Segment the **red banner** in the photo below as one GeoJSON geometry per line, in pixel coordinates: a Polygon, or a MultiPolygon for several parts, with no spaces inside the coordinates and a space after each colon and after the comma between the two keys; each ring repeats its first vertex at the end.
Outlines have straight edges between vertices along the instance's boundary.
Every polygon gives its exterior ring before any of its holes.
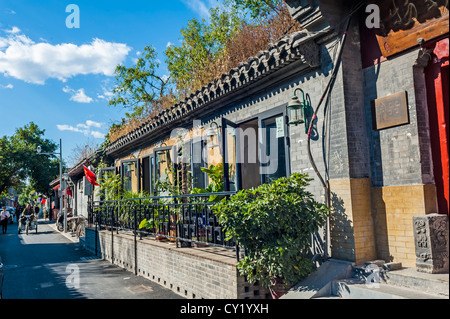
{"type": "Polygon", "coordinates": [[[98,186],[100,185],[96,183],[96,175],[90,170],[85,166],[83,165],[85,175],[88,181],[92,184],[96,186],[98,186]]]}

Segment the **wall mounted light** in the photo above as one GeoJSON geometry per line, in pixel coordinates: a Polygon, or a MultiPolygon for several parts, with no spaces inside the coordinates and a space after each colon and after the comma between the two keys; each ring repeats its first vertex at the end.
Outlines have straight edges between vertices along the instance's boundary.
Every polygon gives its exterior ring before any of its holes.
{"type": "MultiPolygon", "coordinates": [[[[167,150],[159,150],[156,152],[157,156],[157,160],[159,164],[165,163],[167,160],[167,150]]],[[[165,142],[161,143],[161,147],[166,146],[168,146],[164,143],[165,142]]]]}
{"type": "Polygon", "coordinates": [[[65,189],[68,187],[69,175],[67,171],[66,170],[63,174],[62,179],[62,188],[65,189]]]}
{"type": "MultiPolygon", "coordinates": [[[[306,99],[305,100],[305,95],[302,89],[298,88],[294,92],[294,94],[289,103],[287,107],[288,110],[289,122],[290,125],[297,125],[305,123],[308,115],[308,103],[306,99]],[[302,100],[298,99],[297,93],[299,90],[302,94],[302,100]]],[[[306,125],[305,126],[305,130],[307,130],[306,125]]]]}
{"type": "Polygon", "coordinates": [[[211,148],[211,149],[219,146],[219,139],[220,133],[218,124],[216,122],[212,122],[206,132],[208,149],[209,148],[211,148]],[[215,126],[215,128],[212,127],[215,126]]]}

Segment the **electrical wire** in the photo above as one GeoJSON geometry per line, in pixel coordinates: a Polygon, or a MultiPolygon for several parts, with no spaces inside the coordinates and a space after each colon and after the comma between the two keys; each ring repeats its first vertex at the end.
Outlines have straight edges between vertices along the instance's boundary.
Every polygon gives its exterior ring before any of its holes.
{"type": "Polygon", "coordinates": [[[319,103],[316,108],[309,124],[308,133],[307,132],[308,138],[307,137],[308,145],[308,153],[310,161],[314,169],[320,180],[321,183],[325,188],[326,184],[322,176],[318,170],[314,160],[311,153],[310,143],[311,141],[311,135],[314,124],[314,122],[318,117],[317,115],[319,110],[327,96],[331,93],[331,88],[335,81],[338,72],[345,43],[351,18],[349,17],[347,21],[347,25],[343,36],[341,42],[341,44],[338,55],[337,60],[330,79],[320,99],[319,103]]]}
{"type": "MultiPolygon", "coordinates": [[[[345,29],[341,39],[341,43],[334,67],[329,81],[322,95],[311,119],[309,123],[309,127],[307,133],[307,145],[308,157],[311,164],[324,190],[325,196],[325,203],[329,208],[331,205],[330,191],[328,179],[325,181],[318,169],[314,159],[312,155],[311,148],[311,135],[315,120],[318,118],[318,112],[324,101],[327,101],[332,91],[332,88],[337,76],[337,75],[341,62],[343,51],[348,34],[348,32],[350,25],[351,19],[354,13],[358,11],[364,3],[362,0],[348,15],[339,25],[339,27],[342,23],[346,23],[345,29]]],[[[329,223],[328,218],[325,226],[324,251],[324,260],[328,259],[328,231],[329,223]]]]}

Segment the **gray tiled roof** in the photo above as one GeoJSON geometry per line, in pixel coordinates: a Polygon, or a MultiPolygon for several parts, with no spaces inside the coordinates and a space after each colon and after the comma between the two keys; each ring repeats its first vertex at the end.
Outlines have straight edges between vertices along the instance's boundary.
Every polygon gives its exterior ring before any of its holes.
{"type": "Polygon", "coordinates": [[[163,125],[174,122],[184,117],[189,114],[204,108],[216,100],[224,96],[233,94],[243,89],[248,87],[261,79],[285,66],[301,59],[309,67],[316,67],[320,65],[318,45],[312,39],[306,36],[304,32],[299,31],[286,36],[274,44],[270,44],[266,51],[260,51],[257,55],[250,58],[247,61],[239,63],[237,67],[224,74],[188,97],[169,108],[163,111],[157,116],[142,124],[132,131],[122,136],[105,147],[105,152],[109,154],[113,153],[141,138],[150,134],[163,125]]]}

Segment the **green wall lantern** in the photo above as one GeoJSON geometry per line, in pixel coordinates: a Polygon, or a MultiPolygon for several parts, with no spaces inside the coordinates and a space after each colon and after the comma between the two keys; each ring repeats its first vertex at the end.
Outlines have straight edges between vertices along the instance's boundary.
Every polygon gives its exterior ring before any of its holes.
{"type": "Polygon", "coordinates": [[[302,89],[298,88],[294,91],[294,94],[289,103],[287,107],[288,110],[289,122],[290,125],[298,125],[306,122],[307,115],[308,111],[308,103],[305,98],[305,95],[302,89]],[[301,102],[297,95],[298,90],[302,93],[302,99],[301,102]]]}
{"type": "MultiPolygon", "coordinates": [[[[158,164],[161,164],[166,162],[167,160],[167,150],[159,150],[156,152],[157,156],[157,160],[158,164]]],[[[164,142],[159,146],[163,147],[164,146],[162,145],[167,146],[164,142]]]]}

